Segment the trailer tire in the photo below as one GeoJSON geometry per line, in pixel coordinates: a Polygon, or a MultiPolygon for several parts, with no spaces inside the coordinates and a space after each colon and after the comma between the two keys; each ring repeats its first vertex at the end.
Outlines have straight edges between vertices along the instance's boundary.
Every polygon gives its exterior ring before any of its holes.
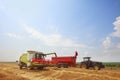
{"type": "Polygon", "coordinates": [[[64,68],[64,64],[60,64],[60,66],[59,64],[60,68],[64,68]]]}
{"type": "Polygon", "coordinates": [[[57,66],[59,68],[68,68],[70,66],[68,64],[62,63],[58,63],[57,66]]]}
{"type": "Polygon", "coordinates": [[[63,63],[59,63],[58,62],[57,67],[60,68],[64,67],[64,64],[63,63]]]}
{"type": "Polygon", "coordinates": [[[64,64],[64,68],[68,68],[70,66],[68,64],[64,64]]]}

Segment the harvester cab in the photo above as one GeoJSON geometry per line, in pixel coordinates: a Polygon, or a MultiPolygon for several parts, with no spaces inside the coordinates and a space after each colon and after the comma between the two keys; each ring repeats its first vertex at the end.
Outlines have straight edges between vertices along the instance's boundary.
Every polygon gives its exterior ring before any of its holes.
{"type": "Polygon", "coordinates": [[[31,51],[27,51],[28,53],[28,60],[37,59],[44,59],[45,56],[46,55],[41,52],[31,51]]]}
{"type": "Polygon", "coordinates": [[[28,67],[26,68],[31,69],[35,67],[36,67],[41,69],[49,65],[47,65],[48,63],[47,59],[46,61],[45,58],[46,54],[45,54],[42,52],[33,51],[29,50],[30,51],[26,51],[28,52],[23,54],[22,55],[19,60],[19,66],[21,70],[23,67],[28,67]]]}

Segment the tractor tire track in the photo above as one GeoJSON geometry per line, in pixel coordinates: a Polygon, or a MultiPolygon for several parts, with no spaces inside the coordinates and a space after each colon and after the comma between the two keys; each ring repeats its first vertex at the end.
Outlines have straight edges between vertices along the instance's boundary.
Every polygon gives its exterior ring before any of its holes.
{"type": "Polygon", "coordinates": [[[120,80],[120,69],[114,70],[109,70],[105,69],[97,71],[95,70],[86,70],[78,68],[62,68],[56,69],[53,67],[52,69],[51,67],[43,69],[44,70],[30,70],[24,69],[20,70],[17,64],[3,63],[1,64],[0,62],[0,80],[14,80],[16,79],[12,78],[14,75],[15,78],[19,76],[19,79],[17,80],[23,80],[21,79],[26,80],[120,80]],[[5,75],[12,76],[7,78],[11,78],[12,79],[6,79],[6,77],[3,76],[5,75]]]}

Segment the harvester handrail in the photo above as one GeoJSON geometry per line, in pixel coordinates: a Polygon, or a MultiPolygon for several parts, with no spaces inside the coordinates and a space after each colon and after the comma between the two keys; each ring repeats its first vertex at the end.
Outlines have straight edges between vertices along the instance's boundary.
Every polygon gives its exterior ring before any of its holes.
{"type": "Polygon", "coordinates": [[[54,52],[52,53],[48,53],[44,55],[50,55],[54,54],[56,58],[57,56],[58,55],[54,52]]]}

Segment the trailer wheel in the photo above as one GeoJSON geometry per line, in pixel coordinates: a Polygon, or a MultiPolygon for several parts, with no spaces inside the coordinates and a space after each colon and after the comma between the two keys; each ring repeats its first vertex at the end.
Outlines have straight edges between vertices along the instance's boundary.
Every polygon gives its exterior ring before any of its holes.
{"type": "Polygon", "coordinates": [[[68,64],[64,64],[64,68],[68,68],[70,66],[68,64]]]}
{"type": "Polygon", "coordinates": [[[58,66],[56,67],[61,68],[68,68],[68,65],[64,63],[60,63],[56,65],[58,66]]]}
{"type": "Polygon", "coordinates": [[[59,64],[60,68],[64,68],[64,64],[60,64],[60,66],[59,64]]]}
{"type": "Polygon", "coordinates": [[[59,68],[61,68],[61,66],[59,65],[56,66],[59,68]]]}

